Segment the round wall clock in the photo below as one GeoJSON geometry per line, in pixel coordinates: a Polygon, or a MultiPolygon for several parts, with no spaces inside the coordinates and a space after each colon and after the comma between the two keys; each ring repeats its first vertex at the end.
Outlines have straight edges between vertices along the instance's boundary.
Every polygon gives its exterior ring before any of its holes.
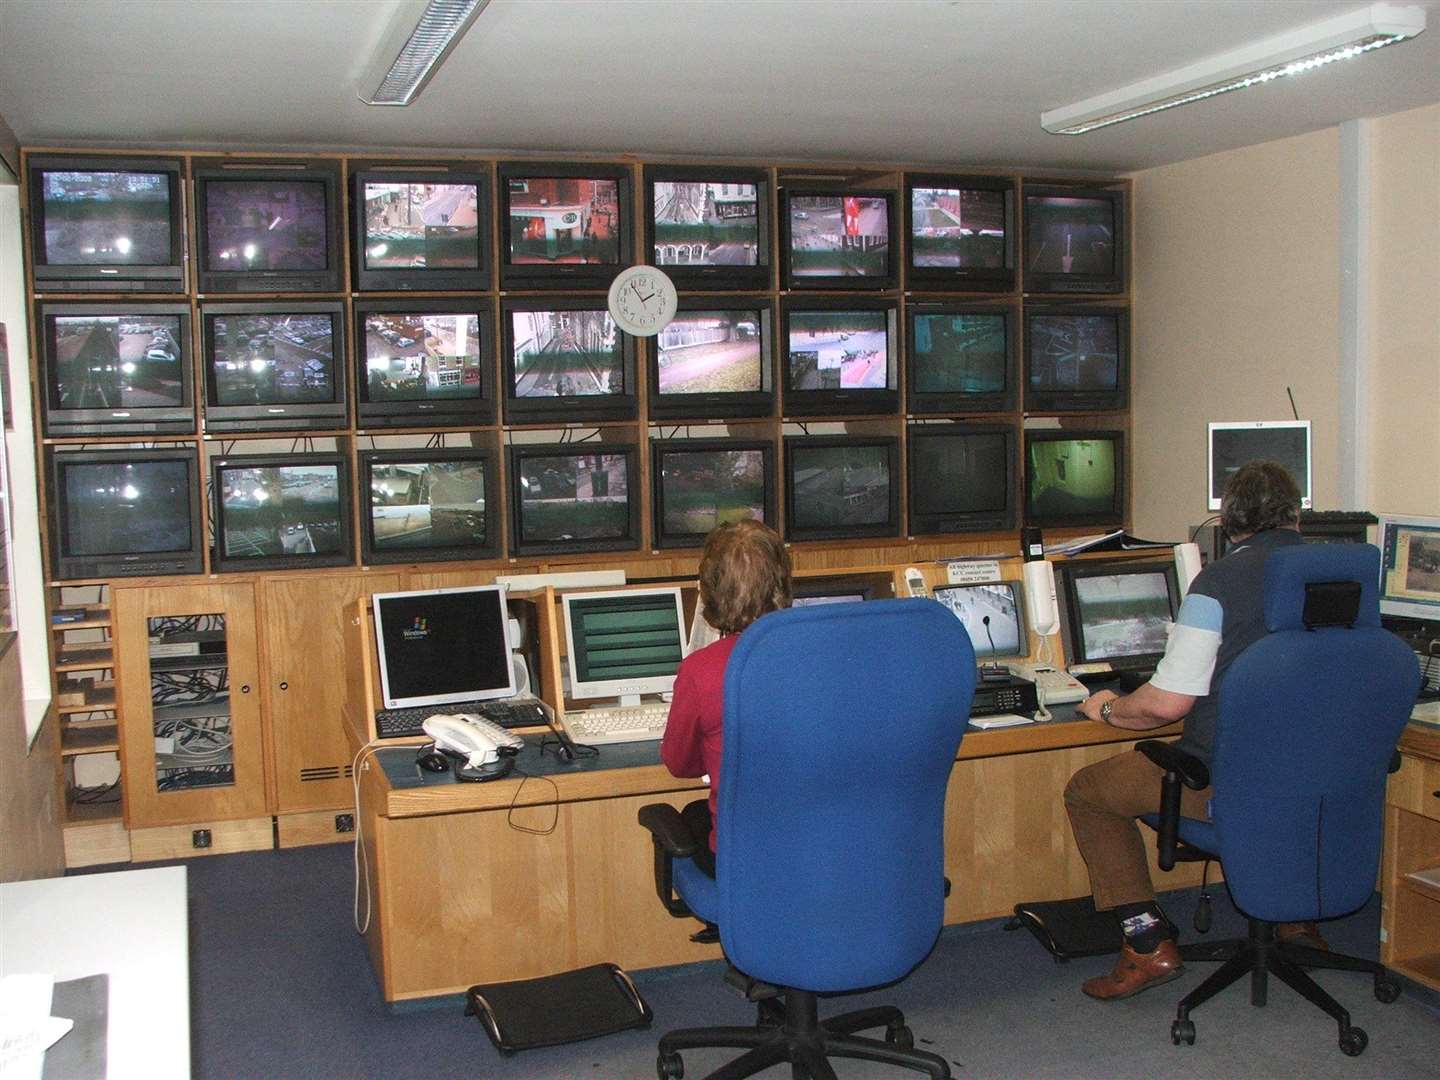
{"type": "Polygon", "coordinates": [[[653,336],[670,323],[676,314],[678,301],[675,285],[666,274],[653,266],[639,265],[621,271],[610,286],[608,301],[609,311],[620,329],[634,336],[653,336]]]}

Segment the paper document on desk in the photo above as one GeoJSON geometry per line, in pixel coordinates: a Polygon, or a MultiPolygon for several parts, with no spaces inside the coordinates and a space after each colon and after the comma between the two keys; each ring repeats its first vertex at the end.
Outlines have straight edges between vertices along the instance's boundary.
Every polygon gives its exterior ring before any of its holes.
{"type": "Polygon", "coordinates": [[[73,1028],[73,1020],[50,1016],[54,980],[49,974],[17,974],[0,978],[0,1074],[10,1080],[39,1080],[43,1072],[45,1051],[73,1028]]]}

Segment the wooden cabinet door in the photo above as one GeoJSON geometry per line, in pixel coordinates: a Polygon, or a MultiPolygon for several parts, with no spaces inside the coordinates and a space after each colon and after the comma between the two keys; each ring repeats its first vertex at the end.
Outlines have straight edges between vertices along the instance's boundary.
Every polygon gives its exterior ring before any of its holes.
{"type": "Polygon", "coordinates": [[[125,824],[130,829],[264,816],[267,808],[254,586],[247,582],[228,584],[115,588],[113,605],[120,746],[125,824]]]}
{"type": "Polygon", "coordinates": [[[278,813],[348,807],[354,799],[347,773],[350,751],[342,728],[341,713],[345,695],[345,623],[357,598],[372,593],[400,590],[398,573],[276,578],[262,583],[267,702],[278,813]]]}

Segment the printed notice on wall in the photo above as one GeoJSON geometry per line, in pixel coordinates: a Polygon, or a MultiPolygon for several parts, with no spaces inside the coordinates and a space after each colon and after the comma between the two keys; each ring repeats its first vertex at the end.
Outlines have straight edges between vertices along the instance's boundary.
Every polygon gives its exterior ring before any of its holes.
{"type": "Polygon", "coordinates": [[[947,580],[950,585],[966,585],[999,582],[1001,577],[999,560],[986,559],[949,562],[947,566],[947,580]]]}

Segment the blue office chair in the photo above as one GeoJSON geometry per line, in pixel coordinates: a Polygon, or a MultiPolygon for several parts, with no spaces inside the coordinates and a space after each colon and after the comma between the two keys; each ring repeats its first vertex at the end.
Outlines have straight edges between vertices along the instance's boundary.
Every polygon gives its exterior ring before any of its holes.
{"type": "Polygon", "coordinates": [[[865,1058],[948,1078],[945,1059],[913,1048],[913,1037],[898,1008],[878,1006],[819,1021],[817,997],[896,983],[928,956],[944,921],[943,814],[946,788],[969,713],[976,675],[972,646],[960,622],[933,600],[903,599],[791,609],[765,615],[744,632],[729,659],[724,686],[724,750],[719,778],[716,877],[710,879],[687,857],[697,846],[673,806],[644,806],[639,817],[655,841],[657,890],[670,913],[714,923],[732,971],[725,978],[760,1006],[757,1026],[678,1030],[659,1040],[658,1074],[664,1080],[684,1075],[680,1051],[700,1047],[735,1047],[749,1051],[711,1075],[732,1080],[788,1060],[798,1077],[833,1078],[827,1056],[865,1058]],[[855,1032],[882,1026],[886,1039],[859,1037],[855,1032]]]}
{"type": "Polygon", "coordinates": [[[1159,829],[1160,866],[1168,871],[1178,859],[1220,858],[1232,900],[1249,921],[1248,939],[1181,948],[1185,960],[1225,960],[1224,964],[1181,1001],[1171,1030],[1174,1043],[1193,1044],[1196,1031],[1189,1012],[1247,973],[1251,976],[1251,1004],[1264,1006],[1270,972],[1338,1021],[1340,1050],[1353,1057],[1369,1042],[1364,1030],[1350,1023],[1349,1014],[1302,969],[1327,968],[1372,973],[1376,998],[1388,1004],[1399,996],[1399,986],[1379,963],[1274,939],[1275,924],[1336,919],[1362,907],[1374,890],[1380,853],[1387,772],[1414,703],[1420,676],[1414,655],[1397,637],[1380,628],[1378,603],[1379,551],[1371,545],[1326,544],[1285,547],[1268,556],[1263,577],[1267,633],[1235,660],[1219,688],[1219,712],[1210,768],[1171,744],[1147,740],[1136,747],[1167,771],[1162,787],[1162,813],[1145,818],[1159,829]],[[1180,783],[1199,790],[1214,780],[1209,822],[1179,817],[1180,783]]]}

